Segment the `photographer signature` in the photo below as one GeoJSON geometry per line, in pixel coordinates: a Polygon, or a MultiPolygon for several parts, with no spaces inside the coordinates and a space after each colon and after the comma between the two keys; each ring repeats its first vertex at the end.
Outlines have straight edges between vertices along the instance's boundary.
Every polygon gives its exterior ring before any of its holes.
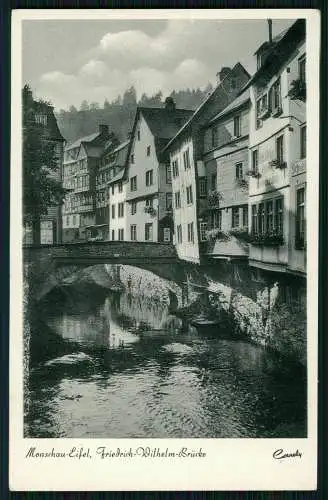
{"type": "Polygon", "coordinates": [[[286,452],[282,449],[278,449],[273,452],[273,458],[279,460],[287,458],[294,458],[299,457],[297,458],[302,458],[302,454],[298,449],[294,452],[286,452]]]}

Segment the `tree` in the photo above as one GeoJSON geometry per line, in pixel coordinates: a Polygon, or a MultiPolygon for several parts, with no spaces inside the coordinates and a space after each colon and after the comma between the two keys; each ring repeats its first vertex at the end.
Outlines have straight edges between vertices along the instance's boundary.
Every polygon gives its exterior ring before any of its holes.
{"type": "Polygon", "coordinates": [[[69,112],[73,114],[78,112],[77,111],[77,110],[75,106],[73,105],[72,104],[69,108],[69,112]]]}
{"type": "Polygon", "coordinates": [[[105,98],[103,106],[104,109],[108,109],[110,108],[110,104],[107,98],[105,98]]]}
{"type": "Polygon", "coordinates": [[[32,225],[33,239],[33,244],[40,244],[40,219],[42,215],[47,215],[49,206],[57,206],[62,203],[66,191],[62,186],[60,181],[56,180],[54,174],[58,168],[58,157],[56,153],[56,143],[48,137],[44,125],[37,123],[36,118],[36,113],[41,110],[43,112],[50,108],[49,102],[43,101],[35,101],[29,86],[25,85],[22,92],[23,150],[23,221],[32,225]]]}
{"type": "Polygon", "coordinates": [[[81,103],[80,109],[81,111],[85,111],[89,110],[89,105],[87,101],[88,100],[83,100],[81,103]]]}
{"type": "Polygon", "coordinates": [[[132,86],[124,92],[123,99],[123,106],[130,107],[136,107],[137,103],[137,97],[135,88],[132,86]]]}

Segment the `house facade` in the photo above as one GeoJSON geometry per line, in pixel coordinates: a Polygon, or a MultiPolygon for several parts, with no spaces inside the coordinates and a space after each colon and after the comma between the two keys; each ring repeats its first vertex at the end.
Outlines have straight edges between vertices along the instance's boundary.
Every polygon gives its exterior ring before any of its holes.
{"type": "MultiPolygon", "coordinates": [[[[219,79],[217,86],[186,123],[166,146],[165,150],[170,156],[172,175],[173,204],[175,233],[175,243],[179,258],[200,264],[201,257],[204,252],[203,243],[207,226],[207,217],[206,213],[207,205],[207,175],[204,162],[204,148],[207,143],[204,139],[206,127],[208,123],[234,100],[249,80],[250,76],[239,62],[232,69],[224,68],[218,73],[219,79]]],[[[208,167],[212,183],[212,174],[211,167],[208,167]]]]}
{"type": "Polygon", "coordinates": [[[173,237],[171,168],[168,155],[162,153],[163,148],[190,116],[193,112],[176,108],[174,102],[168,98],[164,108],[137,108],[128,155],[126,198],[127,203],[126,212],[126,241],[171,242],[173,237]]]}
{"type": "Polygon", "coordinates": [[[245,91],[206,125],[204,136],[204,162],[206,177],[205,187],[198,195],[207,197],[207,206],[200,223],[200,235],[201,245],[207,239],[207,244],[203,245],[203,250],[207,256],[224,259],[239,259],[248,257],[248,245],[244,236],[248,234],[248,157],[249,135],[249,114],[250,102],[249,91],[245,91]]]}
{"type": "Polygon", "coordinates": [[[105,161],[109,171],[109,179],[107,183],[108,194],[109,196],[108,210],[109,214],[108,231],[108,240],[113,241],[119,240],[122,241],[127,239],[126,234],[126,196],[127,192],[126,169],[127,156],[129,147],[129,141],[125,141],[110,152],[105,154],[103,161],[105,161]]]}
{"type": "Polygon", "coordinates": [[[96,224],[97,197],[96,182],[99,159],[109,138],[108,126],[104,125],[99,125],[99,131],[86,137],[81,138],[65,148],[63,170],[63,186],[70,191],[65,197],[62,213],[63,239],[64,242],[72,242],[85,241],[92,236],[92,229],[96,224]]]}
{"type": "MultiPolygon", "coordinates": [[[[52,143],[54,147],[54,151],[56,168],[49,170],[48,176],[58,182],[62,182],[63,169],[64,147],[65,141],[59,130],[53,106],[45,102],[33,99],[32,92],[28,92],[27,99],[30,113],[32,113],[34,120],[36,126],[40,128],[40,133],[43,140],[52,143]]],[[[61,205],[56,205],[48,208],[46,215],[42,215],[40,219],[40,244],[52,244],[61,243],[62,239],[62,228],[61,205]]],[[[24,244],[33,244],[33,238],[32,225],[28,224],[24,224],[23,237],[24,244]]]]}
{"type": "Polygon", "coordinates": [[[301,275],[306,274],[306,116],[305,93],[306,86],[305,67],[305,20],[298,20],[288,30],[272,40],[262,45],[255,55],[258,60],[258,69],[250,82],[251,112],[250,111],[249,154],[250,169],[249,186],[249,216],[252,242],[249,253],[249,262],[251,266],[282,273],[289,272],[301,275]]]}

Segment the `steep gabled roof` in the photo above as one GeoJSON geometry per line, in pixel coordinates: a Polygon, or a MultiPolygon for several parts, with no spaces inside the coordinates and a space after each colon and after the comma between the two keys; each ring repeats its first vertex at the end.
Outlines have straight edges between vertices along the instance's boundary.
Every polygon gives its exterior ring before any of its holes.
{"type": "Polygon", "coordinates": [[[193,110],[158,108],[153,108],[139,107],[140,111],[147,123],[154,137],[161,139],[171,139],[181,127],[188,119],[193,114],[193,110]]]}
{"type": "Polygon", "coordinates": [[[230,79],[232,74],[238,71],[242,71],[247,78],[251,78],[249,74],[243,66],[238,62],[226,76],[222,80],[207,97],[200,105],[192,115],[179,130],[176,134],[168,143],[163,150],[166,151],[169,146],[179,137],[183,134],[182,133],[188,129],[198,117],[203,109],[209,104],[220,90],[220,89],[224,88],[224,84],[226,80],[230,79]]]}
{"type": "Polygon", "coordinates": [[[247,90],[245,92],[241,94],[235,99],[219,113],[212,118],[206,125],[206,126],[211,124],[217,120],[238,109],[250,102],[250,92],[251,91],[247,90]]]}
{"type": "Polygon", "coordinates": [[[84,143],[88,143],[93,141],[98,137],[99,133],[100,132],[96,132],[94,133],[89,135],[78,139],[76,140],[72,143],[68,145],[67,145],[65,149],[68,150],[77,148],[81,145],[82,141],[84,143]]]}
{"type": "Polygon", "coordinates": [[[275,40],[265,57],[265,61],[248,82],[242,90],[242,92],[248,88],[266,73],[273,64],[282,66],[287,58],[293,53],[297,46],[304,37],[305,40],[305,19],[298,19],[292,26],[278,35],[273,41],[275,40]]]}
{"type": "Polygon", "coordinates": [[[141,114],[143,116],[154,138],[156,152],[158,159],[162,152],[163,148],[189,118],[193,114],[193,110],[179,109],[174,108],[169,109],[164,107],[160,108],[156,108],[138,107],[136,113],[132,131],[131,139],[128,149],[126,163],[128,163],[128,161],[133,143],[132,139],[135,134],[137,124],[141,114]]]}

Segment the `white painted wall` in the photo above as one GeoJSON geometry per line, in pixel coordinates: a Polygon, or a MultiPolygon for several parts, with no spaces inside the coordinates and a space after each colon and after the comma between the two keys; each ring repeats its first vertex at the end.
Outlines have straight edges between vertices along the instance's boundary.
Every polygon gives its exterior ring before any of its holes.
{"type": "Polygon", "coordinates": [[[112,231],[114,231],[114,240],[117,241],[118,239],[118,229],[124,229],[124,240],[127,240],[127,230],[126,226],[128,205],[126,201],[127,183],[126,181],[122,183],[122,192],[119,192],[119,181],[109,186],[109,240],[113,241],[112,235],[112,231]],[[124,202],[124,217],[118,217],[118,204],[124,202]],[[115,205],[115,219],[112,218],[112,205],[115,205]],[[112,186],[114,186],[114,194],[112,194],[112,186]]]}
{"type": "Polygon", "coordinates": [[[196,176],[194,159],[193,154],[193,142],[191,137],[178,144],[178,147],[170,154],[171,167],[173,162],[177,159],[179,167],[179,177],[172,178],[173,204],[174,226],[175,238],[174,238],[177,251],[179,258],[192,262],[199,263],[199,248],[197,224],[196,185],[196,176]],[[187,242],[188,233],[187,225],[192,222],[194,223],[194,244],[187,242]],[[191,168],[185,171],[183,160],[183,154],[188,148],[191,168]],[[193,204],[187,205],[186,187],[192,185],[193,200],[193,204]],[[180,189],[181,205],[180,209],[175,208],[175,198],[174,193],[180,189]],[[177,225],[182,224],[182,243],[178,243],[177,236],[177,225]]]}

